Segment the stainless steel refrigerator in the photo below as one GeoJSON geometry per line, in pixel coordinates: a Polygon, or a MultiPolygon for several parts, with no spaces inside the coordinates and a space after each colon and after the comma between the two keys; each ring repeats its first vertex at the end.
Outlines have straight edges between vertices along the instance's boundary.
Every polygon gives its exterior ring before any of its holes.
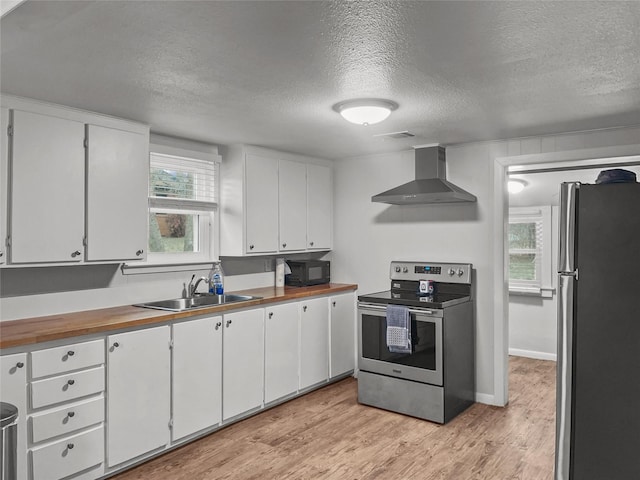
{"type": "Polygon", "coordinates": [[[640,183],[594,184],[564,183],[561,188],[559,280],[558,354],[555,480],[621,480],[640,479],[640,183]]]}

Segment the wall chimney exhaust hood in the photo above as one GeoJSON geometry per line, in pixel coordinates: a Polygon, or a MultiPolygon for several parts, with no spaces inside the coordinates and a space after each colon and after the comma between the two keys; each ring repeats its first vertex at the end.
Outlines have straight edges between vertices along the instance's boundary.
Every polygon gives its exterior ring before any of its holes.
{"type": "Polygon", "coordinates": [[[446,180],[446,165],[445,148],[440,146],[415,148],[415,180],[371,197],[373,202],[401,205],[449,203],[476,202],[477,197],[446,180]]]}

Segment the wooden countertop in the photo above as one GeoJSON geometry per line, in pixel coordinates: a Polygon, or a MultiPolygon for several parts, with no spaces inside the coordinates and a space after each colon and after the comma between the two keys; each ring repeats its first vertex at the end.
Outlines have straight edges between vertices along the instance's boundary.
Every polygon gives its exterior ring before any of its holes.
{"type": "Polygon", "coordinates": [[[0,322],[0,349],[44,342],[77,336],[111,331],[126,328],[154,324],[206,314],[219,314],[226,311],[258,306],[310,297],[357,290],[357,284],[329,284],[306,287],[269,287],[245,290],[230,293],[249,295],[263,298],[237,303],[201,308],[194,310],[179,312],[164,311],[138,307],[130,305],[116,307],[0,322]]]}

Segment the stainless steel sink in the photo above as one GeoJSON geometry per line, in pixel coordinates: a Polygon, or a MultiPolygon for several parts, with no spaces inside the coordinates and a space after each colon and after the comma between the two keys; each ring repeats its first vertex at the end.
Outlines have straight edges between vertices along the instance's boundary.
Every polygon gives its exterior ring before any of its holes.
{"type": "Polygon", "coordinates": [[[226,294],[224,295],[197,295],[192,297],[164,300],[133,305],[133,306],[177,312],[213,306],[246,301],[263,298],[259,297],[246,295],[226,294]]]}

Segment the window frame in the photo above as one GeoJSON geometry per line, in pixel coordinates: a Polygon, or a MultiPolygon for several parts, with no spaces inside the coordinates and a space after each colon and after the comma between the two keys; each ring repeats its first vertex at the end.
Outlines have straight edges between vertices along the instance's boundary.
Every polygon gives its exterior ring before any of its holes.
{"type": "MultiPolygon", "coordinates": [[[[221,157],[217,154],[217,147],[205,145],[194,145],[192,142],[153,135],[149,150],[150,171],[149,176],[149,183],[151,178],[151,159],[153,155],[170,158],[203,161],[214,163],[214,169],[213,187],[216,193],[214,199],[200,200],[193,200],[168,197],[148,197],[148,214],[161,212],[198,215],[198,243],[201,248],[199,252],[176,252],[170,253],[152,252],[149,244],[146,264],[150,266],[171,265],[186,265],[200,263],[209,263],[218,261],[219,237],[219,205],[217,201],[220,183],[219,176],[221,157]],[[179,144],[188,143],[187,148],[179,144]],[[215,149],[216,153],[212,153],[210,149],[215,149]]],[[[150,231],[146,241],[150,242],[150,231]]],[[[192,170],[188,166],[184,171],[192,170]]]]}
{"type": "Polygon", "coordinates": [[[538,223],[540,230],[541,245],[532,252],[528,249],[510,249],[507,237],[507,254],[508,260],[512,254],[525,253],[535,253],[540,255],[536,268],[537,280],[524,280],[508,278],[509,292],[513,294],[534,295],[549,297],[553,294],[552,249],[552,235],[551,206],[534,206],[530,207],[515,207],[509,208],[508,226],[517,223],[538,223]]]}

